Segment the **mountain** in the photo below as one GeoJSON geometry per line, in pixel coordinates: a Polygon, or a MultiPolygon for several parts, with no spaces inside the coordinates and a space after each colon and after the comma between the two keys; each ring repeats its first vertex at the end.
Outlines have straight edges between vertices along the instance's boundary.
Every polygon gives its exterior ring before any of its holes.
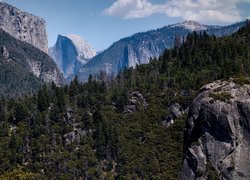
{"type": "Polygon", "coordinates": [[[192,31],[199,31],[208,30],[208,28],[211,28],[207,25],[203,25],[197,22],[193,21],[185,21],[181,23],[177,23],[169,26],[173,28],[177,27],[192,31]]]}
{"type": "Polygon", "coordinates": [[[227,26],[214,26],[202,25],[196,22],[192,21],[185,21],[185,22],[167,26],[156,30],[152,30],[147,32],[138,33],[130,37],[124,38],[116,42],[107,49],[101,53],[94,57],[86,64],[81,68],[77,74],[78,78],[82,81],[86,81],[90,74],[96,74],[101,71],[105,71],[109,75],[114,75],[126,67],[134,67],[139,64],[145,64],[149,63],[150,59],[155,57],[158,58],[163,52],[167,48],[172,48],[175,44],[179,46],[188,34],[193,31],[206,31],[209,35],[214,34],[219,37],[222,36],[229,35],[235,32],[245,24],[242,22],[227,26]]]}
{"type": "MultiPolygon", "coordinates": [[[[217,179],[217,167],[223,168],[220,172],[238,173],[241,177],[236,179],[249,179],[249,163],[243,166],[249,159],[249,111],[249,78],[245,77],[250,75],[250,27],[244,28],[230,36],[219,38],[209,36],[205,33],[201,34],[192,33],[186,37],[186,41],[179,47],[165,50],[159,59],[140,65],[135,69],[131,68],[123,70],[114,79],[110,80],[104,76],[99,79],[89,78],[86,83],[80,83],[76,78],[68,85],[62,87],[50,86],[43,86],[36,95],[28,96],[18,99],[5,100],[0,97],[0,179],[18,179],[19,174],[33,175],[33,179],[176,179],[181,169],[183,160],[183,149],[185,149],[185,159],[189,158],[188,171],[193,167],[197,167],[197,179],[217,179]],[[208,166],[212,177],[198,177],[205,174],[203,167],[204,163],[208,166]],[[200,89],[204,85],[213,82],[214,86],[206,86],[200,89]],[[223,164],[219,163],[224,154],[226,158],[222,160],[223,164]],[[220,78],[228,81],[217,81],[220,78]],[[184,132],[185,128],[187,131],[184,139],[184,132]],[[241,172],[237,167],[243,167],[241,172]],[[188,155],[188,150],[193,153],[188,155]],[[211,165],[207,163],[211,160],[211,165]]],[[[8,53],[4,51],[3,56],[7,57],[8,53]]]]}
{"type": "Polygon", "coordinates": [[[48,46],[46,30],[46,25],[45,20],[41,18],[20,10],[6,3],[2,2],[0,2],[0,29],[2,29],[7,32],[14,37],[20,40],[31,44],[41,50],[47,53],[48,51],[48,46]]]}
{"type": "Polygon", "coordinates": [[[84,39],[77,35],[73,35],[65,36],[59,35],[56,43],[53,48],[49,48],[49,53],[56,63],[66,79],[69,78],[74,77],[76,73],[82,65],[86,64],[89,60],[90,59],[96,55],[96,53],[84,39]]]}
{"type": "Polygon", "coordinates": [[[190,109],[189,116],[187,122],[184,138],[185,143],[184,148],[185,157],[179,179],[183,180],[198,179],[250,179],[250,167],[249,163],[250,141],[250,118],[249,114],[250,110],[250,97],[249,93],[250,89],[250,85],[239,85],[232,81],[217,81],[201,87],[201,92],[194,100],[190,109]]]}
{"type": "Polygon", "coordinates": [[[1,75],[0,80],[1,89],[0,87],[1,96],[19,96],[28,92],[35,91],[39,89],[40,85],[44,82],[50,82],[54,81],[55,84],[60,85],[64,84],[65,80],[54,62],[46,53],[27,43],[16,39],[6,32],[0,28],[0,67],[1,65],[0,71],[1,75]]]}

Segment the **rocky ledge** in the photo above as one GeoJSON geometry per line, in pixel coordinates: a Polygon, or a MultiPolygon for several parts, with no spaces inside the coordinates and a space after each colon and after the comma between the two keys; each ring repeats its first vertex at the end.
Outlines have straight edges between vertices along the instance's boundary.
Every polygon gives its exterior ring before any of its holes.
{"type": "Polygon", "coordinates": [[[190,180],[193,179],[233,179],[237,180],[250,179],[250,98],[250,85],[239,85],[232,80],[230,81],[217,81],[201,88],[201,92],[194,100],[190,108],[185,131],[184,148],[184,159],[182,169],[178,179],[190,180]]]}

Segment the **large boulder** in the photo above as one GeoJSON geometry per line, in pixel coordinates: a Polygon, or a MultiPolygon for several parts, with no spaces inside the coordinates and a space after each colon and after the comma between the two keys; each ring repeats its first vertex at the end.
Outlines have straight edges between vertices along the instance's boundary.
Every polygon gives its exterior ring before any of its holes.
{"type": "Polygon", "coordinates": [[[190,108],[185,131],[184,148],[184,159],[182,169],[178,179],[190,180],[193,179],[233,179],[237,180],[250,179],[250,98],[250,85],[240,85],[233,82],[221,81],[217,81],[203,87],[200,94],[195,98],[190,108]]]}

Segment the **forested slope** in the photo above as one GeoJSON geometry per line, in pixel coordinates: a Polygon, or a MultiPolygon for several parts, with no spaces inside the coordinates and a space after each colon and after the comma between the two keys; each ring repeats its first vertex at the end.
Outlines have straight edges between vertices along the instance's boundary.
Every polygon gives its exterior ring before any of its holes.
{"type": "Polygon", "coordinates": [[[23,95],[29,93],[37,92],[43,83],[49,83],[53,81],[59,85],[64,84],[65,80],[62,75],[57,68],[54,62],[47,54],[33,46],[29,44],[16,39],[6,32],[0,28],[0,95],[8,98],[13,97],[18,97],[23,95]]]}
{"type": "Polygon", "coordinates": [[[93,179],[103,177],[131,178],[176,179],[181,167],[183,143],[183,133],[187,110],[193,98],[198,92],[202,85],[217,79],[227,79],[232,77],[236,79],[238,83],[248,83],[244,76],[249,76],[250,70],[250,46],[249,27],[244,27],[232,36],[218,38],[204,34],[194,33],[188,36],[186,41],[182,46],[167,50],[158,60],[154,59],[148,64],[125,70],[114,79],[110,79],[106,74],[101,72],[97,79],[90,76],[87,83],[81,84],[76,78],[69,86],[57,87],[53,84],[42,88],[37,95],[27,97],[22,99],[0,100],[0,173],[3,178],[8,176],[14,172],[27,173],[31,176],[66,179],[79,178],[88,178],[93,179]],[[30,175],[28,172],[35,173],[30,175]]]}

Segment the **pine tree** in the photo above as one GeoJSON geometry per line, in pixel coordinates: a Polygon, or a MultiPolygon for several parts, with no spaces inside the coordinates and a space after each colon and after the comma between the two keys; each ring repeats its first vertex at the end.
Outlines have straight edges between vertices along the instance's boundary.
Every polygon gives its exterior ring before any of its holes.
{"type": "Polygon", "coordinates": [[[27,108],[25,104],[20,102],[18,103],[16,103],[15,108],[15,112],[14,117],[15,115],[15,122],[13,123],[17,124],[17,122],[26,120],[27,116],[28,118],[29,113],[27,108]]]}
{"type": "Polygon", "coordinates": [[[49,105],[49,97],[48,90],[46,85],[44,85],[42,89],[38,92],[37,103],[37,108],[42,112],[46,110],[47,110],[47,109],[49,105]]]}

